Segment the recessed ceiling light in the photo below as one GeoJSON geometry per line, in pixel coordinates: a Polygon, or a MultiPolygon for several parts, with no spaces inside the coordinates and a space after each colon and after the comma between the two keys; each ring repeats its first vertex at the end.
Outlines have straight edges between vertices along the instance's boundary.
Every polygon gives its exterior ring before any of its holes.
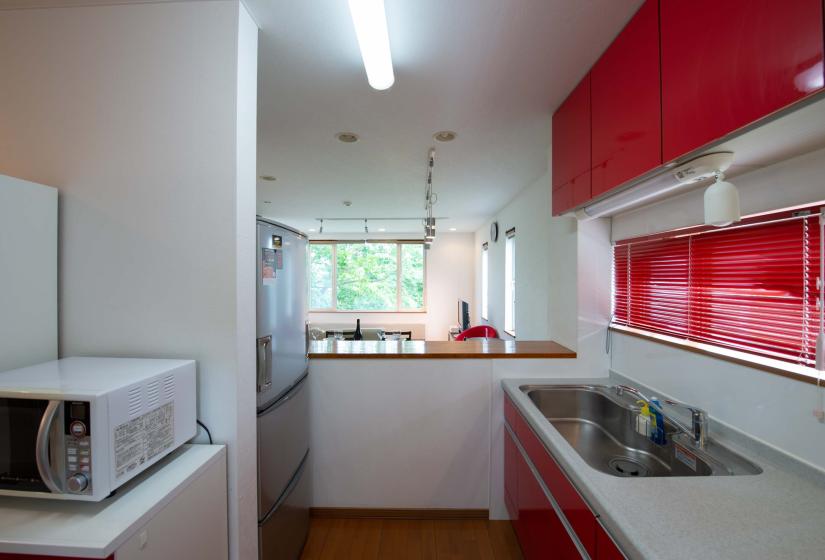
{"type": "Polygon", "coordinates": [[[314,232],[316,231],[315,228],[309,228],[308,232],[309,231],[310,232],[314,232]]]}
{"type": "Polygon", "coordinates": [[[336,134],[336,138],[341,142],[346,143],[354,143],[358,141],[360,137],[356,134],[351,132],[340,132],[336,134]]]}
{"type": "Polygon", "coordinates": [[[267,200],[264,200],[263,203],[266,204],[271,204],[271,201],[267,200]]]}
{"type": "Polygon", "coordinates": [[[457,229],[458,228],[453,227],[449,228],[449,231],[457,231],[457,229]]]}
{"type": "Polygon", "coordinates": [[[378,228],[378,231],[381,232],[385,232],[386,230],[386,228],[378,228]]]}
{"type": "Polygon", "coordinates": [[[434,140],[441,142],[448,142],[452,141],[456,138],[457,134],[455,132],[447,130],[436,132],[433,136],[434,140]]]}
{"type": "Polygon", "coordinates": [[[259,177],[261,180],[268,181],[275,181],[276,179],[276,177],[275,176],[267,175],[262,175],[259,177]]]}

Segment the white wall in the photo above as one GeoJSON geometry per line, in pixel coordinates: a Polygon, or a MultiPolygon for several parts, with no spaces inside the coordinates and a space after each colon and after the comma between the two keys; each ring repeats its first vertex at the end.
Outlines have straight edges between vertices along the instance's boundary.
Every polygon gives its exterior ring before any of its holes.
{"type": "Polygon", "coordinates": [[[503,336],[504,302],[504,231],[516,227],[516,333],[519,340],[554,340],[578,352],[574,360],[493,360],[491,399],[490,512],[492,519],[507,519],[503,483],[503,393],[500,383],[502,379],[521,377],[607,377],[609,357],[605,349],[606,328],[609,319],[611,261],[593,255],[610,254],[610,224],[605,219],[581,223],[570,217],[551,217],[551,180],[549,171],[522,191],[475,234],[476,270],[476,311],[480,313],[481,291],[481,245],[489,242],[489,321],[503,336]],[[489,223],[498,220],[501,234],[496,244],[489,241],[489,223]]]}
{"type": "Polygon", "coordinates": [[[476,277],[476,315],[480,317],[481,289],[481,246],[488,241],[489,283],[488,324],[494,326],[503,338],[510,338],[503,332],[504,318],[504,302],[505,232],[512,227],[516,227],[516,292],[515,319],[516,335],[519,340],[545,340],[552,339],[575,349],[577,342],[577,273],[577,222],[571,218],[552,218],[551,213],[551,185],[549,171],[521,192],[475,233],[476,277]],[[498,221],[500,233],[498,242],[492,242],[489,235],[490,223],[498,221]]]}
{"type": "MultiPolygon", "coordinates": [[[[713,418],[741,430],[818,467],[825,469],[825,448],[822,444],[825,426],[813,417],[812,410],[822,399],[815,386],[709,356],[701,355],[623,334],[614,334],[612,344],[612,369],[664,393],[707,409],[713,418]]],[[[739,188],[743,215],[825,200],[825,190],[822,178],[825,173],[825,149],[741,175],[730,180],[739,188]]],[[[617,239],[699,223],[703,220],[702,189],[613,218],[613,237],[617,239]]]]}
{"type": "MultiPolygon", "coordinates": [[[[472,315],[474,298],[475,263],[474,244],[474,235],[469,233],[439,233],[426,256],[426,299],[427,311],[423,313],[310,313],[310,320],[314,323],[341,324],[354,324],[357,318],[361,319],[362,326],[373,326],[415,324],[420,323],[424,325],[425,336],[426,340],[447,340],[448,327],[457,324],[457,306],[458,298],[469,302],[472,315]]],[[[344,239],[349,237],[338,235],[336,239],[344,239]]],[[[369,236],[375,240],[379,236],[369,236]]]]}
{"type": "Polygon", "coordinates": [[[489,501],[489,465],[491,360],[312,360],[310,364],[311,414],[311,446],[313,458],[314,507],[426,508],[487,509],[489,501]]]}
{"type": "Polygon", "coordinates": [[[26,366],[55,359],[58,353],[57,300],[57,189],[10,177],[0,175],[0,371],[26,366]]]}
{"type": "Polygon", "coordinates": [[[230,550],[232,558],[257,558],[254,396],[254,264],[251,241],[254,237],[256,31],[239,2],[226,0],[7,11],[0,12],[0,104],[3,108],[0,130],[0,172],[59,187],[60,197],[60,354],[194,358],[198,361],[199,415],[218,441],[228,443],[230,550]]]}

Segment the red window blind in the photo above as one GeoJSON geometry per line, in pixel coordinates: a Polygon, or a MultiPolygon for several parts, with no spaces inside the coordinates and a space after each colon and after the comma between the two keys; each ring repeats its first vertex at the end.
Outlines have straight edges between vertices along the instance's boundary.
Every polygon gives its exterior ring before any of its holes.
{"type": "Polygon", "coordinates": [[[738,226],[723,229],[695,228],[657,236],[619,241],[614,247],[614,314],[613,323],[688,340],[752,353],[808,366],[814,366],[819,316],[817,279],[819,272],[819,208],[814,212],[781,213],[750,219],[738,226]]]}

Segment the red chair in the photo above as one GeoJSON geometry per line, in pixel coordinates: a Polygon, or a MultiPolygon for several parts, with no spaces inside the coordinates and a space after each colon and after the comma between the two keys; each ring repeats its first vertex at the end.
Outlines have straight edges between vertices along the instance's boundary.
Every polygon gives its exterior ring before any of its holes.
{"type": "Polygon", "coordinates": [[[476,325],[478,326],[473,326],[455,336],[455,341],[463,341],[470,338],[499,338],[497,330],[491,326],[485,325],[476,325]]]}

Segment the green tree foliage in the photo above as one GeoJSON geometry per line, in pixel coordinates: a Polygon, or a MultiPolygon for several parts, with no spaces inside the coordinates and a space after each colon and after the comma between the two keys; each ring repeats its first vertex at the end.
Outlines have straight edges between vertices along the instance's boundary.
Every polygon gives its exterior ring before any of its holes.
{"type": "Polygon", "coordinates": [[[424,307],[424,247],[420,244],[401,244],[401,251],[402,272],[401,281],[401,305],[402,309],[420,309],[424,307]]]}
{"type": "Polygon", "coordinates": [[[310,244],[309,290],[310,308],[317,309],[326,309],[332,307],[332,275],[333,271],[332,262],[332,245],[310,244]]]}
{"type": "Polygon", "coordinates": [[[336,279],[337,297],[337,309],[342,310],[377,310],[394,309],[396,305],[396,280],[397,262],[396,245],[384,243],[364,244],[339,244],[337,248],[337,275],[336,279]]]}
{"type": "Polygon", "coordinates": [[[312,244],[310,250],[310,306],[314,309],[332,308],[332,279],[335,274],[336,309],[346,311],[391,311],[397,309],[398,268],[400,263],[401,309],[420,309],[424,307],[424,247],[420,244],[370,243],[341,243],[336,246],[336,258],[333,264],[333,245],[312,244]]]}

